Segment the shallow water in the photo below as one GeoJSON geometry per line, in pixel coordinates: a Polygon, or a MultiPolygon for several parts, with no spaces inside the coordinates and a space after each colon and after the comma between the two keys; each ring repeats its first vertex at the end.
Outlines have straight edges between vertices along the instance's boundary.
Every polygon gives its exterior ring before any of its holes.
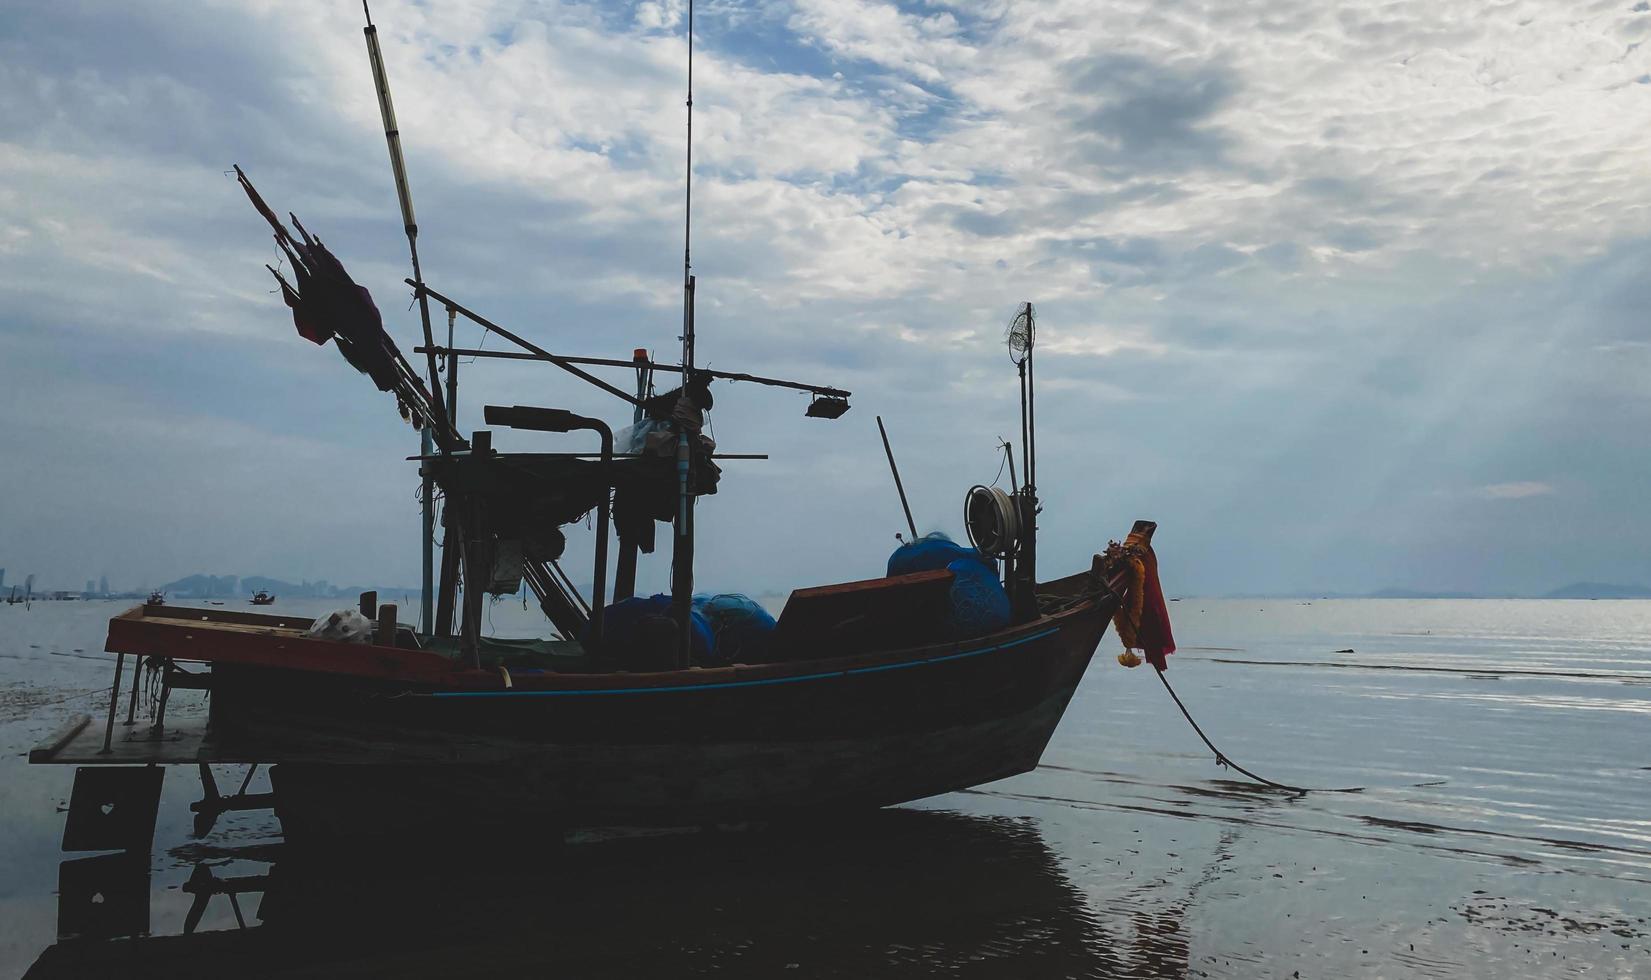
{"type": "MultiPolygon", "coordinates": [[[[1261,789],[1218,767],[1148,669],[1123,670],[1108,637],[1037,772],[832,827],[731,831],[654,838],[436,842],[404,855],[310,855],[287,850],[267,813],[226,814],[205,838],[193,838],[187,806],[200,787],[190,771],[171,771],[142,893],[148,895],[147,935],[113,942],[59,935],[59,864],[87,858],[58,850],[72,769],[26,766],[25,751],[70,714],[105,707],[111,660],[99,652],[112,603],[46,603],[0,608],[0,976],[158,975],[633,975],[1110,977],[1651,976],[1651,601],[1189,600],[1170,605],[1180,642],[1168,678],[1228,757],[1280,783],[1364,790],[1297,795],[1261,789]]],[[[533,616],[504,602],[489,611],[496,633],[532,633],[533,616]]],[[[338,603],[282,600],[275,610],[317,614],[338,603]]]]}

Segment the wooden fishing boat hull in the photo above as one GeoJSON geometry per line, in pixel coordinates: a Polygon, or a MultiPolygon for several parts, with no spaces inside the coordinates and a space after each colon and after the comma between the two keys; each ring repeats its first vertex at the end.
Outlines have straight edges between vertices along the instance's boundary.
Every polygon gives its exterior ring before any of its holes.
{"type": "Polygon", "coordinates": [[[816,661],[762,676],[655,685],[603,674],[603,687],[476,691],[419,690],[346,678],[319,685],[315,675],[220,663],[214,667],[213,717],[222,743],[259,747],[242,754],[281,760],[272,774],[278,813],[289,836],[334,836],[349,829],[335,818],[370,813],[374,827],[467,824],[493,816],[560,826],[697,824],[787,817],[898,804],[1007,777],[1035,768],[1104,632],[1115,604],[1109,596],[972,643],[832,662],[816,661]]]}
{"type": "Polygon", "coordinates": [[[770,650],[776,662],[653,672],[615,672],[483,667],[422,646],[409,631],[379,630],[391,643],[345,643],[308,636],[308,619],[228,610],[139,606],[111,620],[107,649],[119,654],[110,720],[101,727],[84,718],[31,753],[31,762],[91,765],[258,763],[274,766],[275,804],[290,837],[458,826],[495,821],[535,827],[693,825],[787,818],[902,803],[1007,777],[1036,767],[1119,603],[1118,594],[1099,557],[1090,572],[1038,585],[1041,616],[981,638],[894,649],[867,649],[866,634],[842,634],[841,651],[823,633],[798,634],[801,648],[770,650]],[[121,695],[121,663],[133,656],[164,669],[159,713],[150,727],[115,726],[114,708],[135,711],[137,690],[121,695]],[[175,687],[210,690],[207,723],[165,721],[165,692],[175,687]],[[782,655],[804,650],[807,658],[789,662],[782,655]]]}
{"type": "Polygon", "coordinates": [[[558,746],[533,759],[507,764],[464,764],[375,767],[281,763],[272,770],[276,810],[289,839],[349,836],[357,826],[378,834],[389,828],[417,832],[428,826],[472,826],[491,823],[549,826],[675,826],[811,817],[830,811],[877,808],[945,793],[1021,773],[1035,767],[1071,695],[1067,690],[1024,712],[1000,719],[917,733],[797,742],[716,742],[694,745],[558,746]]]}

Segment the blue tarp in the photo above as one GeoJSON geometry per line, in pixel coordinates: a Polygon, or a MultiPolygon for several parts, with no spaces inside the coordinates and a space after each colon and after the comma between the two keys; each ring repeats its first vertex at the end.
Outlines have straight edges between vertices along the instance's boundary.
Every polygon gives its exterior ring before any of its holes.
{"type": "Polygon", "coordinates": [[[934,532],[914,541],[903,544],[892,553],[888,561],[886,574],[890,576],[904,575],[947,568],[952,562],[962,558],[971,558],[984,564],[985,560],[974,549],[958,544],[942,533],[934,532]]]}
{"type": "Polygon", "coordinates": [[[776,625],[774,618],[759,604],[744,594],[720,594],[694,597],[694,609],[706,618],[715,639],[708,662],[718,664],[763,662],[767,654],[769,641],[776,625]]]}
{"type": "MultiPolygon", "coordinates": [[[[623,661],[634,659],[649,660],[665,657],[669,651],[648,649],[662,642],[669,645],[676,632],[671,617],[671,597],[665,593],[645,597],[631,597],[606,607],[604,615],[604,640],[606,649],[614,653],[623,661]]],[[[696,609],[691,612],[692,652],[695,662],[706,662],[714,650],[714,635],[704,615],[696,609]]]]}
{"type": "Polygon", "coordinates": [[[997,574],[996,564],[983,557],[974,549],[958,544],[943,534],[936,532],[900,546],[888,559],[887,574],[893,576],[943,569],[950,570],[954,574],[947,625],[953,638],[964,639],[984,635],[1008,625],[1011,615],[1009,600],[997,574]]]}

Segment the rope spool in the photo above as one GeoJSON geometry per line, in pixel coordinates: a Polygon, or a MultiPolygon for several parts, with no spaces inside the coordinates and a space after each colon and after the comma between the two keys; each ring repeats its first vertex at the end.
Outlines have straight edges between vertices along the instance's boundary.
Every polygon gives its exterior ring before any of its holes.
{"type": "Polygon", "coordinates": [[[1018,510],[1013,499],[1002,488],[976,485],[966,495],[964,521],[970,542],[981,554],[996,558],[1007,558],[1017,550],[1020,537],[1018,510]]]}

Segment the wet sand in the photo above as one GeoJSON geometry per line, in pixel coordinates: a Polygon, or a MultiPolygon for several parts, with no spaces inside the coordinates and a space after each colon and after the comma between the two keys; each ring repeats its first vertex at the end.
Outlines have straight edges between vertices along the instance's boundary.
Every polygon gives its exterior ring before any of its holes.
{"type": "MultiPolygon", "coordinates": [[[[190,771],[169,774],[153,850],[146,863],[59,850],[72,768],[26,766],[25,752],[69,714],[105,704],[111,662],[98,651],[113,604],[45,603],[0,612],[0,976],[425,976],[612,975],[1104,977],[1651,976],[1651,697],[1651,602],[1187,601],[1171,606],[1185,651],[1172,658],[1171,680],[1205,728],[1231,757],[1278,781],[1311,786],[1366,786],[1362,792],[1299,796],[1255,787],[1218,768],[1147,671],[1118,668],[1109,636],[1036,773],[834,824],[636,838],[611,835],[436,842],[382,854],[301,852],[287,847],[267,813],[226,814],[205,838],[193,838],[187,806],[200,787],[190,771]],[[82,879],[108,889],[111,907],[127,894],[148,899],[140,921],[59,909],[58,883],[83,892],[82,879]]],[[[529,621],[503,604],[492,615],[501,634],[529,621]]],[[[232,767],[221,767],[220,784],[240,781],[232,767]]]]}

